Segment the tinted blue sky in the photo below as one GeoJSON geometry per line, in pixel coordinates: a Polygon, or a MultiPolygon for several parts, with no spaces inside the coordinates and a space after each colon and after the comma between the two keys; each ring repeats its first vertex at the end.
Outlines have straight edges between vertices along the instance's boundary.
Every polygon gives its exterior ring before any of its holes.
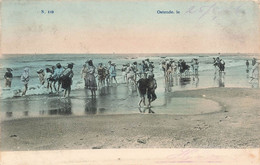
{"type": "Polygon", "coordinates": [[[15,1],[4,1],[2,4],[2,30],[3,34],[2,41],[4,53],[13,53],[17,52],[26,53],[37,52],[41,53],[54,52],[111,52],[117,51],[122,53],[145,52],[181,52],[185,51],[192,52],[234,52],[237,46],[240,52],[254,52],[258,51],[259,41],[255,36],[259,35],[259,10],[257,6],[254,2],[205,2],[155,1],[129,1],[125,2],[111,1],[36,1],[19,2],[15,1]],[[158,14],[157,10],[166,11],[180,11],[180,14],[158,14]],[[42,9],[46,12],[49,10],[55,12],[52,14],[41,14],[42,9]],[[141,40],[143,45],[134,47],[134,43],[141,40]],[[194,49],[192,46],[194,42],[199,42],[194,49]],[[167,45],[166,40],[171,40],[171,45],[167,45]],[[102,44],[108,44],[105,42],[111,42],[111,47],[102,44]],[[187,44],[184,49],[179,46],[184,44],[187,44]],[[123,48],[121,49],[115,46],[119,44],[123,48]],[[153,45],[158,48],[153,50],[153,45]],[[71,48],[68,50],[66,44],[71,48]],[[124,40],[124,45],[120,40],[124,40]],[[217,48],[213,48],[214,44],[217,48]],[[128,49],[125,49],[127,44],[128,49]]]}

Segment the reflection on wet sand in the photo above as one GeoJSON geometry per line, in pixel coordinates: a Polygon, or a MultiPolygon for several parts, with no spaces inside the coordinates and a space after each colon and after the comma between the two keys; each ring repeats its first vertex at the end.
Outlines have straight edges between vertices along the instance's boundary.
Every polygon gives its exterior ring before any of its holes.
{"type": "Polygon", "coordinates": [[[90,99],[86,99],[85,108],[85,114],[96,114],[97,112],[97,102],[96,98],[92,98],[90,99]]]}
{"type": "Polygon", "coordinates": [[[199,77],[200,76],[197,75],[193,76],[192,83],[192,85],[193,85],[197,88],[199,85],[199,77]]]}
{"type": "Polygon", "coordinates": [[[185,86],[191,83],[191,77],[189,76],[185,76],[187,77],[180,77],[180,84],[181,88],[185,88],[185,86]]]}
{"type": "Polygon", "coordinates": [[[72,113],[72,106],[71,99],[69,98],[67,99],[62,100],[58,99],[48,99],[47,103],[48,107],[47,113],[49,114],[47,115],[71,115],[72,113]]]}
{"type": "Polygon", "coordinates": [[[24,112],[24,116],[29,116],[29,111],[24,111],[23,114],[24,112]]]}
{"type": "Polygon", "coordinates": [[[13,113],[11,112],[6,112],[6,117],[9,118],[13,116],[13,113]]]}
{"type": "Polygon", "coordinates": [[[172,87],[178,87],[178,86],[182,88],[186,88],[189,85],[191,85],[197,88],[199,85],[199,75],[190,75],[180,76],[180,77],[176,75],[175,75],[169,80],[171,81],[165,81],[165,92],[171,92],[173,91],[172,87]]]}
{"type": "Polygon", "coordinates": [[[138,109],[139,109],[139,111],[140,113],[146,113],[146,110],[148,113],[155,113],[152,109],[151,107],[144,107],[144,108],[139,107],[138,109]],[[148,110],[148,111],[147,110],[148,110]]]}
{"type": "Polygon", "coordinates": [[[218,85],[218,87],[225,87],[225,73],[223,72],[218,72],[220,73],[215,73],[214,76],[214,80],[213,78],[214,82],[216,82],[218,85]]]}

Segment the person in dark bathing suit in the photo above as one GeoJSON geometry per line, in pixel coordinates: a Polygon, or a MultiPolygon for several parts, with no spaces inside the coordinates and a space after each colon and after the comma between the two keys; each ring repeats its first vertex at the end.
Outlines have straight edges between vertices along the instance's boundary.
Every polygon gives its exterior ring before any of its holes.
{"type": "Polygon", "coordinates": [[[7,71],[4,76],[5,80],[5,87],[7,87],[11,88],[11,84],[13,76],[12,72],[11,74],[12,70],[11,68],[7,68],[7,71]]]}
{"type": "Polygon", "coordinates": [[[141,106],[142,101],[145,107],[146,106],[145,101],[145,96],[147,92],[147,80],[145,75],[143,75],[143,77],[138,80],[137,83],[138,90],[141,98],[138,104],[139,106],[140,108],[141,106]]]}
{"type": "Polygon", "coordinates": [[[155,100],[156,98],[157,100],[157,97],[155,93],[155,89],[157,88],[157,83],[155,79],[154,80],[154,75],[150,75],[148,78],[147,94],[149,103],[149,107],[151,107],[151,102],[155,100]]]}

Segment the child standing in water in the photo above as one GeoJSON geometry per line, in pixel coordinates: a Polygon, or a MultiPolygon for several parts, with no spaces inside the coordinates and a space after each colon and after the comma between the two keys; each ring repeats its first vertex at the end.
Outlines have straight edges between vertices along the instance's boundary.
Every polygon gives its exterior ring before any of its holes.
{"type": "Polygon", "coordinates": [[[41,69],[37,71],[40,83],[42,84],[40,85],[44,85],[45,81],[45,74],[43,69],[41,69]]]}
{"type": "Polygon", "coordinates": [[[45,79],[45,80],[47,83],[47,89],[49,89],[50,87],[51,91],[52,94],[52,72],[50,68],[46,68],[45,79]]]}
{"type": "Polygon", "coordinates": [[[89,60],[88,62],[87,77],[87,82],[86,87],[91,90],[91,94],[93,96],[91,97],[96,96],[97,85],[95,77],[96,68],[93,64],[92,60],[89,60]]]}
{"type": "Polygon", "coordinates": [[[111,84],[112,82],[113,84],[113,81],[114,79],[117,85],[116,74],[116,67],[115,63],[112,63],[109,71],[110,73],[111,84]]]}
{"type": "Polygon", "coordinates": [[[149,75],[148,80],[148,85],[147,92],[149,104],[148,106],[151,107],[151,102],[155,100],[157,97],[155,93],[155,89],[157,88],[157,83],[155,79],[154,80],[154,75],[152,74],[153,75],[149,75]]]}
{"type": "Polygon", "coordinates": [[[5,80],[5,87],[7,87],[11,88],[11,84],[13,76],[12,72],[11,74],[12,70],[11,68],[7,68],[7,71],[4,76],[5,80]]]}
{"type": "Polygon", "coordinates": [[[250,61],[246,60],[246,65],[248,71],[249,68],[249,62],[250,61]]]}
{"type": "Polygon", "coordinates": [[[198,75],[199,64],[198,59],[194,59],[193,68],[194,66],[194,74],[197,75],[198,75]]]}
{"type": "Polygon", "coordinates": [[[61,75],[62,84],[62,88],[64,88],[65,89],[64,94],[63,98],[64,96],[65,98],[67,94],[68,98],[70,95],[72,82],[72,78],[74,75],[73,70],[72,72],[73,64],[74,63],[69,63],[67,68],[65,69],[61,75]]]}
{"type": "Polygon", "coordinates": [[[59,91],[61,83],[60,77],[63,71],[63,69],[60,63],[58,63],[57,62],[56,67],[52,76],[53,82],[54,80],[53,86],[55,90],[56,91],[60,92],[59,91]],[[57,90],[55,85],[58,81],[58,88],[57,90]]]}
{"type": "Polygon", "coordinates": [[[24,85],[25,88],[23,92],[22,91],[22,95],[23,97],[26,93],[28,89],[28,83],[30,79],[29,72],[29,68],[25,68],[24,71],[21,76],[21,80],[24,85]]]}

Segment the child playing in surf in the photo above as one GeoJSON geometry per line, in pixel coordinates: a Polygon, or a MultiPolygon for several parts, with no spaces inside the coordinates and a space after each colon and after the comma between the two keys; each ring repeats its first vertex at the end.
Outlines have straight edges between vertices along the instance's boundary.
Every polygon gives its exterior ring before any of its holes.
{"type": "Polygon", "coordinates": [[[109,71],[110,72],[110,76],[111,82],[112,84],[114,79],[117,85],[116,74],[117,76],[116,71],[116,67],[115,63],[112,63],[109,71]]]}
{"type": "Polygon", "coordinates": [[[22,95],[23,97],[26,93],[28,89],[28,83],[30,79],[29,72],[29,68],[25,68],[24,71],[21,76],[21,80],[24,85],[25,88],[23,92],[22,91],[22,95]]]}
{"type": "Polygon", "coordinates": [[[61,77],[62,83],[62,88],[65,89],[63,97],[66,97],[66,94],[69,98],[70,95],[72,82],[72,78],[74,75],[73,70],[72,72],[73,64],[74,63],[69,63],[68,66],[63,72],[60,77],[61,77]]]}
{"type": "Polygon", "coordinates": [[[52,83],[53,81],[52,76],[52,72],[50,68],[46,68],[45,79],[45,80],[47,83],[47,89],[49,89],[50,87],[51,92],[50,93],[54,92],[52,90],[52,83]]]}
{"type": "Polygon", "coordinates": [[[154,75],[152,74],[153,75],[149,75],[148,80],[147,92],[148,102],[149,102],[148,106],[151,107],[151,102],[155,100],[157,97],[155,93],[155,89],[157,88],[157,83],[155,79],[154,80],[154,75]]]}
{"type": "Polygon", "coordinates": [[[13,76],[12,72],[11,74],[12,70],[11,68],[7,68],[7,71],[4,76],[5,80],[5,87],[7,87],[11,88],[11,84],[13,76]]]}
{"type": "Polygon", "coordinates": [[[39,78],[39,82],[40,80],[41,85],[44,85],[45,81],[45,74],[43,69],[41,69],[37,71],[38,76],[39,78]]]}
{"type": "Polygon", "coordinates": [[[56,67],[52,76],[53,81],[54,83],[53,82],[53,86],[56,92],[57,90],[59,92],[60,87],[61,83],[61,81],[60,77],[63,71],[63,69],[60,63],[58,63],[57,62],[56,67]],[[56,84],[58,81],[58,89],[56,89],[56,84]]]}

